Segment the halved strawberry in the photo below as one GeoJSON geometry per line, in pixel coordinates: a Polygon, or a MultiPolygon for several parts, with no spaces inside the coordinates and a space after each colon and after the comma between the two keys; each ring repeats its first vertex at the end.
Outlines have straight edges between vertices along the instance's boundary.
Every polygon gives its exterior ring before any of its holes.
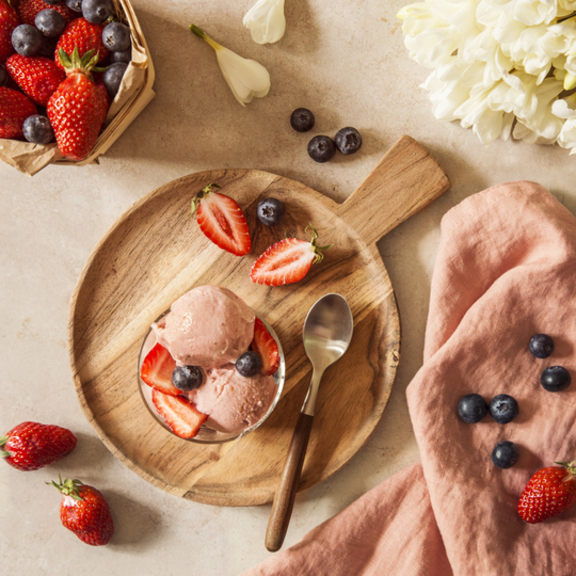
{"type": "Polygon", "coordinates": [[[265,375],[272,375],[278,370],[280,363],[280,359],[278,347],[276,342],[260,319],[255,317],[254,336],[251,345],[252,350],[258,353],[262,360],[262,366],[260,372],[265,375]]]}
{"type": "Polygon", "coordinates": [[[197,435],[198,431],[203,423],[207,420],[208,416],[199,412],[194,404],[181,396],[177,397],[164,394],[155,388],[152,392],[152,400],[154,405],[164,420],[175,434],[183,438],[191,438],[197,435]]]}
{"type": "Polygon", "coordinates": [[[176,367],[176,364],[170,353],[161,345],[158,342],[150,351],[145,358],[142,364],[140,374],[141,379],[148,385],[155,389],[172,396],[179,396],[181,392],[172,382],[172,373],[176,367]]]}
{"type": "Polygon", "coordinates": [[[310,242],[294,238],[287,238],[276,243],[269,247],[253,264],[249,274],[251,280],[256,283],[275,286],[294,283],[302,279],[308,272],[312,264],[321,261],[324,256],[322,251],[328,249],[332,245],[321,247],[316,244],[318,234],[313,226],[309,225],[312,237],[310,242]]]}
{"type": "Polygon", "coordinates": [[[212,191],[213,186],[219,188],[219,184],[211,183],[201,190],[192,201],[192,214],[197,209],[197,220],[203,233],[214,243],[226,251],[238,256],[243,256],[249,253],[251,246],[251,239],[245,216],[236,201],[226,195],[212,191]]]}

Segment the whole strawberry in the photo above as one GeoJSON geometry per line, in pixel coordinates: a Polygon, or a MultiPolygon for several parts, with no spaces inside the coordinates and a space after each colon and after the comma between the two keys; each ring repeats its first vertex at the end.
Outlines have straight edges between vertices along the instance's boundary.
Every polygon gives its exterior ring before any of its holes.
{"type": "Polygon", "coordinates": [[[25,421],[8,432],[0,441],[0,454],[8,464],[19,470],[26,471],[36,470],[59,460],[74,450],[77,440],[72,432],[64,428],[53,425],[46,425],[35,422],[25,421]]]}
{"type": "Polygon", "coordinates": [[[62,15],[67,23],[71,22],[73,19],[77,18],[78,14],[71,10],[65,3],[57,4],[48,4],[41,0],[22,0],[18,7],[18,13],[22,24],[35,25],[35,19],[38,13],[47,9],[55,10],[62,15]]]}
{"type": "Polygon", "coordinates": [[[91,51],[80,58],[76,47],[70,59],[61,49],[59,56],[65,67],[67,76],[49,100],[47,107],[48,116],[54,131],[59,150],[67,158],[78,161],[85,159],[94,145],[106,116],[109,104],[105,92],[92,81],[91,71],[96,64],[98,56],[91,51]]]}
{"type": "Polygon", "coordinates": [[[105,25],[89,23],[85,18],[78,18],[69,23],[57,42],[55,52],[54,58],[58,66],[64,67],[59,58],[60,49],[70,56],[77,47],[80,57],[83,57],[87,52],[92,51],[99,56],[95,62],[101,62],[108,56],[109,52],[102,40],[102,32],[105,25]]]}
{"type": "Polygon", "coordinates": [[[14,29],[20,22],[17,13],[6,0],[0,0],[0,63],[4,63],[9,56],[15,52],[11,41],[11,36],[14,29]]]}
{"type": "Polygon", "coordinates": [[[109,542],[115,532],[109,507],[102,493],[94,487],[84,484],[79,480],[67,479],[63,481],[60,475],[58,483],[54,482],[48,483],[56,487],[63,495],[60,507],[60,518],[63,526],[75,533],[81,541],[93,546],[105,545],[109,542]]]}
{"type": "Polygon", "coordinates": [[[6,68],[9,74],[27,96],[38,105],[46,106],[49,99],[56,90],[61,82],[66,78],[66,74],[52,59],[41,57],[25,57],[18,54],[13,54],[6,62],[6,68]]]}
{"type": "Polygon", "coordinates": [[[570,508],[576,501],[576,461],[569,463],[556,463],[560,466],[547,467],[538,471],[531,477],[522,494],[518,503],[518,512],[521,518],[527,522],[532,524],[541,522],[570,508]]]}
{"type": "Polygon", "coordinates": [[[25,95],[15,90],[5,87],[0,87],[0,138],[4,138],[9,139],[22,137],[22,126],[25,119],[32,115],[37,114],[37,108],[25,95]]]}

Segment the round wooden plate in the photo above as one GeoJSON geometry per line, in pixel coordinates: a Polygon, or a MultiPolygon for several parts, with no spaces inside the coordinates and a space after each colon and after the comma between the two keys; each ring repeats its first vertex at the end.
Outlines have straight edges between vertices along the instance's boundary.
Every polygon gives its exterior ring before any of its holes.
{"type": "Polygon", "coordinates": [[[347,354],[325,372],[320,388],[315,418],[299,490],[318,484],[343,466],[360,449],[381,418],[390,394],[399,358],[400,326],[393,288],[375,244],[379,238],[449,188],[448,178],[426,151],[406,135],[391,148],[371,174],[346,202],[340,205],[296,181],[256,170],[216,170],[189,175],[164,185],[135,203],[111,228],[96,247],[85,266],[71,299],[69,318],[69,350],[74,381],[82,409],[106,446],[128,467],[159,488],[193,501],[226,506],[256,505],[270,502],[279,481],[291,437],[312,373],[302,345],[302,327],[308,309],[321,295],[337,291],[349,301],[354,317],[354,335],[347,354]],[[144,405],[138,388],[137,361],[139,346],[151,322],[177,298],[192,287],[207,284],[223,285],[235,292],[274,327],[284,347],[287,375],[283,395],[274,412],[260,428],[239,440],[217,445],[200,445],[175,437],[156,422],[144,405]],[[219,249],[203,235],[189,209],[193,195],[211,181],[219,183],[224,193],[236,199],[246,214],[253,241],[252,253],[240,259],[219,249]],[[247,275],[253,262],[271,243],[289,236],[305,238],[308,222],[318,229],[321,245],[333,244],[322,263],[315,265],[301,282],[283,287],[269,287],[253,284],[247,275]],[[287,211],[280,225],[268,229],[255,218],[257,201],[270,195],[283,201],[287,211]]]}

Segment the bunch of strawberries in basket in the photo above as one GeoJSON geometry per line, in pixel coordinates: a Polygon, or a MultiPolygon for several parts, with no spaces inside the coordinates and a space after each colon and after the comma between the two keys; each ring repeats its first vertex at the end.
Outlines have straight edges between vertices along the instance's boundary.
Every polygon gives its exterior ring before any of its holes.
{"type": "Polygon", "coordinates": [[[132,47],[130,28],[121,21],[112,0],[0,0],[0,138],[23,140],[40,145],[48,144],[55,140],[62,155],[71,160],[80,161],[87,157],[100,133],[111,102],[117,93],[130,60],[132,47]]]}

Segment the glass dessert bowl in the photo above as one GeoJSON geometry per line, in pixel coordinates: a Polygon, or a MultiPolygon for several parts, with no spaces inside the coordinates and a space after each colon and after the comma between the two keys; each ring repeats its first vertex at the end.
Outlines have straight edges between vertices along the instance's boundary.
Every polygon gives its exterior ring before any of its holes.
{"type": "Polygon", "coordinates": [[[189,441],[203,444],[227,442],[242,437],[262,425],[276,407],[282,393],[285,379],[285,359],[279,338],[268,322],[253,311],[237,296],[223,287],[202,286],[189,291],[179,299],[151,325],[143,339],[138,355],[137,378],[140,392],[146,407],[156,422],[172,433],[189,441]],[[171,382],[156,386],[159,373],[166,382],[176,366],[186,366],[190,364],[201,367],[201,383],[190,390],[177,390],[171,382]],[[256,350],[262,363],[261,371],[251,375],[241,374],[236,359],[248,352],[253,356],[256,350]],[[183,436],[179,420],[181,411],[195,420],[197,414],[201,424],[191,437],[189,428],[183,436]],[[166,366],[161,366],[163,360],[158,360],[158,349],[162,352],[166,366]],[[150,362],[155,363],[151,383],[150,362]],[[177,422],[175,427],[173,417],[175,412],[177,422]],[[270,357],[275,360],[270,366],[270,357]]]}

